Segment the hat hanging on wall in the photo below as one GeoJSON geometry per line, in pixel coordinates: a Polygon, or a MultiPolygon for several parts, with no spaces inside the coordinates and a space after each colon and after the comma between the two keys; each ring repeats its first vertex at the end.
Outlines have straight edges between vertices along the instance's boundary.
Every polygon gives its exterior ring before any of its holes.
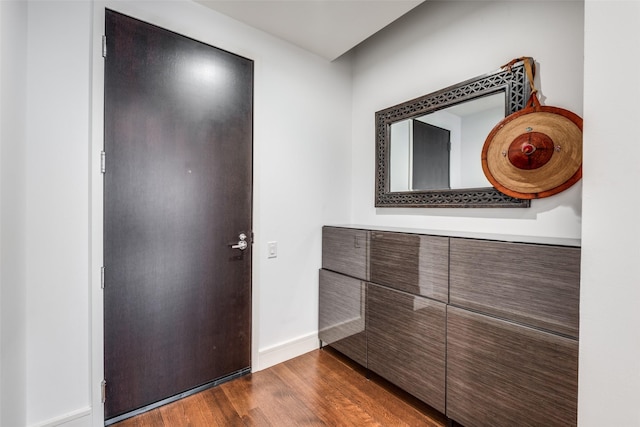
{"type": "Polygon", "coordinates": [[[533,58],[523,57],[514,60],[502,68],[509,67],[519,61],[523,61],[531,86],[531,96],[525,108],[508,116],[495,126],[486,139],[482,152],[482,168],[487,178],[498,191],[513,197],[523,199],[543,198],[556,194],[568,188],[582,178],[582,119],[572,112],[561,108],[540,105],[534,83],[533,58]]]}

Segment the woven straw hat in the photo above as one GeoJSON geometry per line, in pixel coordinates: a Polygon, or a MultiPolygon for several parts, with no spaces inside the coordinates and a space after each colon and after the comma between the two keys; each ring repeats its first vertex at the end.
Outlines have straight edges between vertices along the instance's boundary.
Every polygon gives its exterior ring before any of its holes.
{"type": "Polygon", "coordinates": [[[548,197],[566,189],[582,178],[582,119],[570,111],[555,107],[540,106],[534,91],[527,107],[507,117],[494,127],[485,141],[482,152],[482,167],[487,178],[495,188],[503,193],[516,198],[529,199],[548,197]]]}
{"type": "Polygon", "coordinates": [[[541,198],[551,196],[568,188],[581,178],[582,152],[582,119],[572,112],[554,107],[539,106],[524,109],[507,117],[494,128],[486,139],[482,153],[482,167],[487,178],[496,189],[510,196],[523,199],[541,198]]]}

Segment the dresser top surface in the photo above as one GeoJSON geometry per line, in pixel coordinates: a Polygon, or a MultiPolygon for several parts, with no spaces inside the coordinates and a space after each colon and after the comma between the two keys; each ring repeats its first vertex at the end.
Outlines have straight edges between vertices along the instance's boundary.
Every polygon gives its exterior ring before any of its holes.
{"type": "Polygon", "coordinates": [[[437,230],[414,228],[409,228],[369,225],[354,224],[327,224],[327,226],[334,227],[377,231],[381,231],[405,233],[451,237],[477,239],[498,241],[520,243],[528,243],[552,245],[576,247],[581,247],[581,239],[543,236],[516,235],[493,233],[482,233],[465,231],[437,230]]]}

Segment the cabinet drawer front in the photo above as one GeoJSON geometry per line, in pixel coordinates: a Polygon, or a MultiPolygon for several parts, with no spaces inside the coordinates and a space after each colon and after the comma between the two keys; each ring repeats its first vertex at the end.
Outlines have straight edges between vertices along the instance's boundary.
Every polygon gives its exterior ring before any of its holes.
{"type": "Polygon", "coordinates": [[[371,284],[367,284],[367,327],[368,349],[368,368],[408,392],[444,413],[445,395],[445,350],[446,304],[371,284]]]}
{"type": "Polygon", "coordinates": [[[366,284],[360,280],[325,270],[320,270],[319,277],[319,338],[323,341],[362,365],[366,366],[365,303],[366,299],[366,284]]]}
{"type": "Polygon", "coordinates": [[[370,278],[372,282],[444,302],[448,302],[448,281],[449,277],[448,266],[449,238],[445,237],[385,232],[371,232],[370,267],[370,278]]]}
{"type": "Polygon", "coordinates": [[[463,307],[577,338],[579,326],[579,304],[580,252],[579,248],[452,238],[450,256],[450,304],[463,307]]]}
{"type": "Polygon", "coordinates": [[[323,226],[322,243],[322,268],[341,273],[364,280],[369,280],[368,262],[369,248],[369,231],[336,227],[331,227],[323,226]]]}
{"type": "Polygon", "coordinates": [[[481,426],[576,426],[577,416],[578,341],[453,307],[447,307],[447,416],[468,427],[481,426]]]}

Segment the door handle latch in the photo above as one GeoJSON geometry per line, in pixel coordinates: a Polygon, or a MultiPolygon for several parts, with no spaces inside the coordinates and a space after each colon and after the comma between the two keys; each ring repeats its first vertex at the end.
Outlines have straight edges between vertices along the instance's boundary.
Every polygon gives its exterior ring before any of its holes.
{"type": "Polygon", "coordinates": [[[238,237],[239,241],[235,244],[230,244],[231,248],[238,249],[242,251],[243,251],[248,248],[248,243],[246,240],[247,236],[243,233],[240,233],[238,237]]]}

